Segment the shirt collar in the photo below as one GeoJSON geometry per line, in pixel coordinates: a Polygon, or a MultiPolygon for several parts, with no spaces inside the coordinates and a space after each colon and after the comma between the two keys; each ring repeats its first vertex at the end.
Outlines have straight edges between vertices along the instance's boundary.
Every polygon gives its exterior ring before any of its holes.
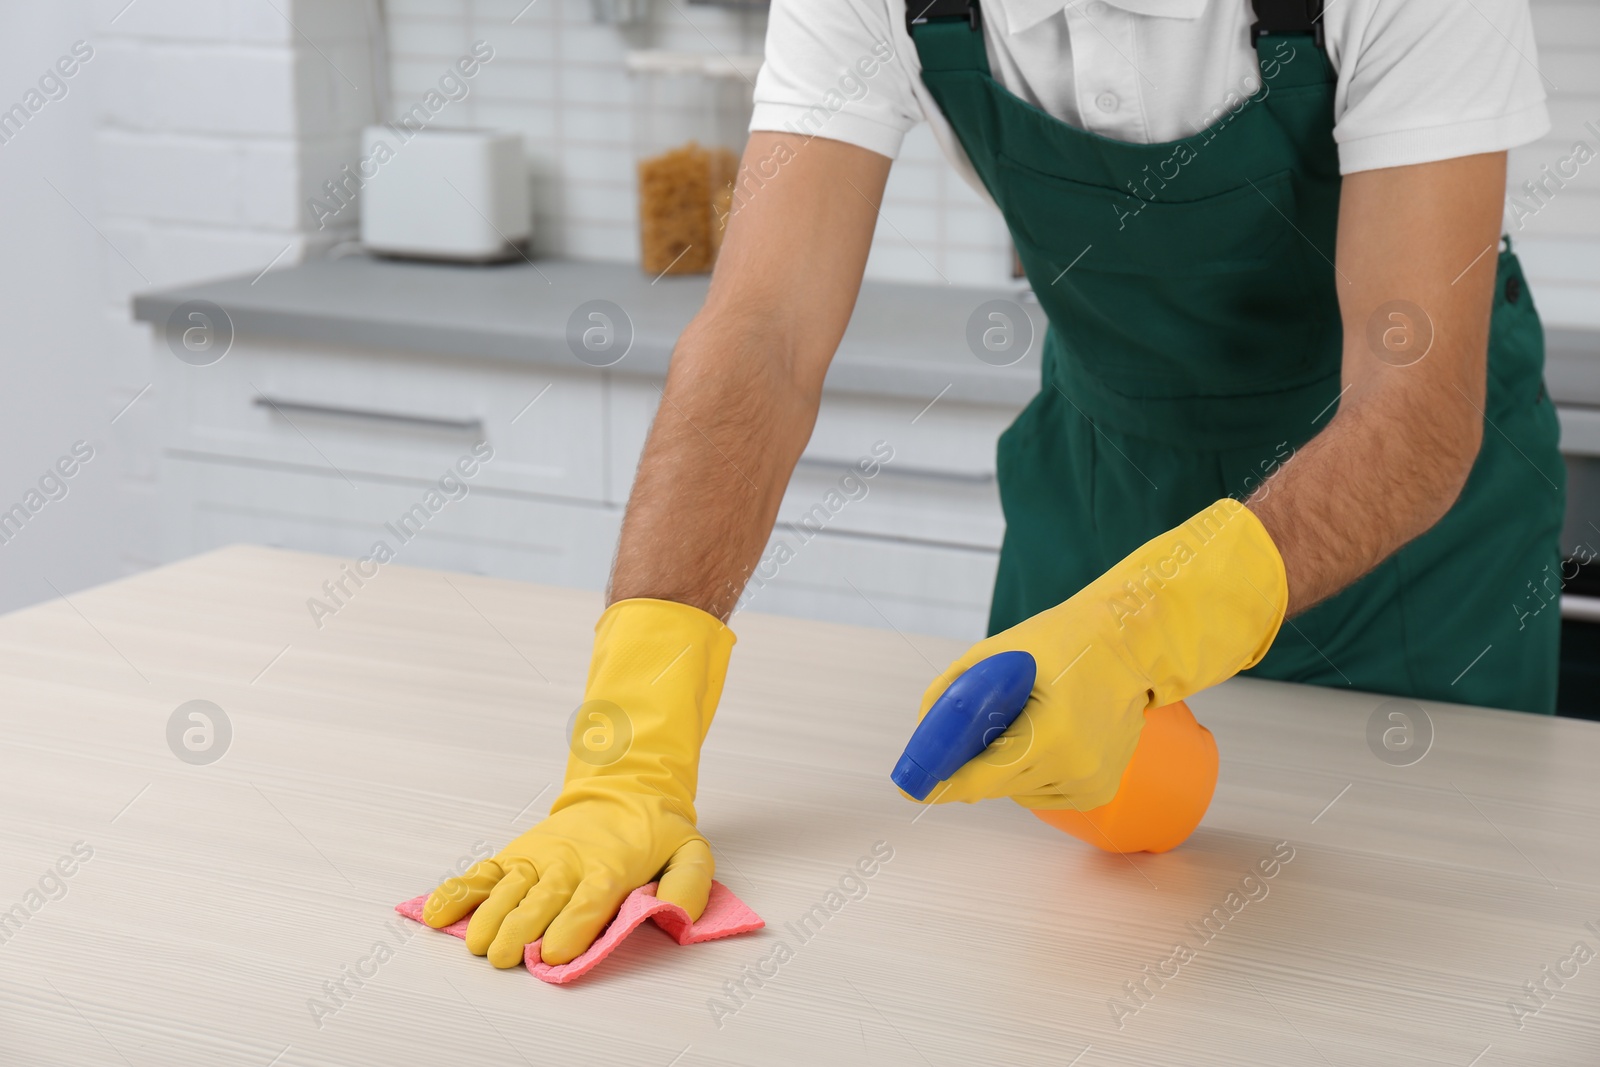
{"type": "MultiPolygon", "coordinates": [[[[1000,7],[1007,33],[1015,34],[1031,28],[1069,7],[1087,7],[1091,0],[991,0],[992,7],[1000,7]]],[[[1103,0],[1107,5],[1137,15],[1195,20],[1204,12],[1208,0],[1103,0]]]]}

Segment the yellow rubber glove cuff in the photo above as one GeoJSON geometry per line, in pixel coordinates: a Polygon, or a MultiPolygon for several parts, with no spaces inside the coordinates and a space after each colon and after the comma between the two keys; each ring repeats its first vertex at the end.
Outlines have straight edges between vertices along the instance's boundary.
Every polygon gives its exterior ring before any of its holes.
{"type": "Polygon", "coordinates": [[[573,722],[564,786],[545,819],[494,856],[437,888],[425,906],[424,921],[441,928],[472,911],[466,941],[469,949],[503,968],[521,963],[524,946],[542,937],[541,956],[549,964],[566,963],[585,951],[615,915],[628,892],[659,877],[657,897],[680,905],[695,919],[704,911],[715,867],[709,845],[696,829],[695,799],[700,747],[714,717],[735,639],[728,627],[706,612],[675,602],[632,598],[613,604],[599,619],[584,700],[573,722]]]}
{"type": "Polygon", "coordinates": [[[1282,557],[1258,518],[1240,502],[1225,497],[1179,526],[1148,541],[1070,599],[978,644],[953,663],[924,693],[919,719],[952,681],[974,663],[1004,650],[1031,652],[1039,666],[1034,690],[1022,715],[996,742],[930,795],[930,802],[968,801],[1009,795],[1028,808],[1091,810],[1111,800],[1136,746],[1147,709],[1173,703],[1258,663],[1272,645],[1286,610],[1288,590],[1282,557]]]}

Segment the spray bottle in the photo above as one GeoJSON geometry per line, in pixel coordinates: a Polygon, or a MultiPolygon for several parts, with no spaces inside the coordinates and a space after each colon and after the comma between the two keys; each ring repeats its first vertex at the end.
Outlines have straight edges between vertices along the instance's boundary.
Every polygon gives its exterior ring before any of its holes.
{"type": "MultiPolygon", "coordinates": [[[[1119,853],[1168,851],[1186,840],[1202,820],[1215,790],[1219,760],[1214,738],[1181,702],[1147,710],[1139,742],[1112,801],[1091,811],[1033,810],[1040,820],[1104,850],[1119,853]]],[[[1029,652],[1009,651],[986,658],[965,671],[941,695],[918,726],[890,777],[896,785],[919,802],[1000,736],[1022,712],[1036,680],[1036,664],[1029,652]]]]}

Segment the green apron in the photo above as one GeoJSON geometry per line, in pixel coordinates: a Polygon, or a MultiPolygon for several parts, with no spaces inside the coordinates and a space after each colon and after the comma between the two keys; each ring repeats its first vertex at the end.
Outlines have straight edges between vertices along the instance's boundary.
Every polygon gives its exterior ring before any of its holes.
{"type": "MultiPolygon", "coordinates": [[[[999,490],[1007,523],[989,625],[992,634],[1065,600],[1139,545],[1225,495],[1244,499],[1333,417],[1340,393],[1342,334],[1332,263],[1341,183],[1333,129],[1334,72],[1311,33],[1262,35],[1256,43],[1263,81],[1257,93],[1228,100],[1213,125],[1184,140],[1157,144],[1124,143],[1074,128],[1012,94],[991,76],[975,5],[939,0],[911,30],[927,85],[1006,219],[1027,276],[1051,324],[1044,341],[1041,391],[999,440],[999,490]]],[[[1559,647],[1559,604],[1540,607],[1558,591],[1564,480],[1555,412],[1542,384],[1544,335],[1510,242],[1499,257],[1492,322],[1483,444],[1463,492],[1443,520],[1345,591],[1287,622],[1254,676],[1550,714],[1554,709],[1559,647]]]]}

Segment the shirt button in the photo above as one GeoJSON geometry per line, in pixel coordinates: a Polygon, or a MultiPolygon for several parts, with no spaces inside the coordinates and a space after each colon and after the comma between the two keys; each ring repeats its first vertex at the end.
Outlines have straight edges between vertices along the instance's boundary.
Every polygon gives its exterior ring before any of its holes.
{"type": "Polygon", "coordinates": [[[1101,0],[1096,0],[1088,6],[1088,14],[1093,17],[1101,17],[1107,14],[1108,10],[1108,6],[1101,0]]]}
{"type": "Polygon", "coordinates": [[[1095,101],[1098,108],[1102,111],[1107,113],[1116,111],[1120,102],[1118,96],[1111,92],[1103,92],[1097,96],[1095,101]]]}

